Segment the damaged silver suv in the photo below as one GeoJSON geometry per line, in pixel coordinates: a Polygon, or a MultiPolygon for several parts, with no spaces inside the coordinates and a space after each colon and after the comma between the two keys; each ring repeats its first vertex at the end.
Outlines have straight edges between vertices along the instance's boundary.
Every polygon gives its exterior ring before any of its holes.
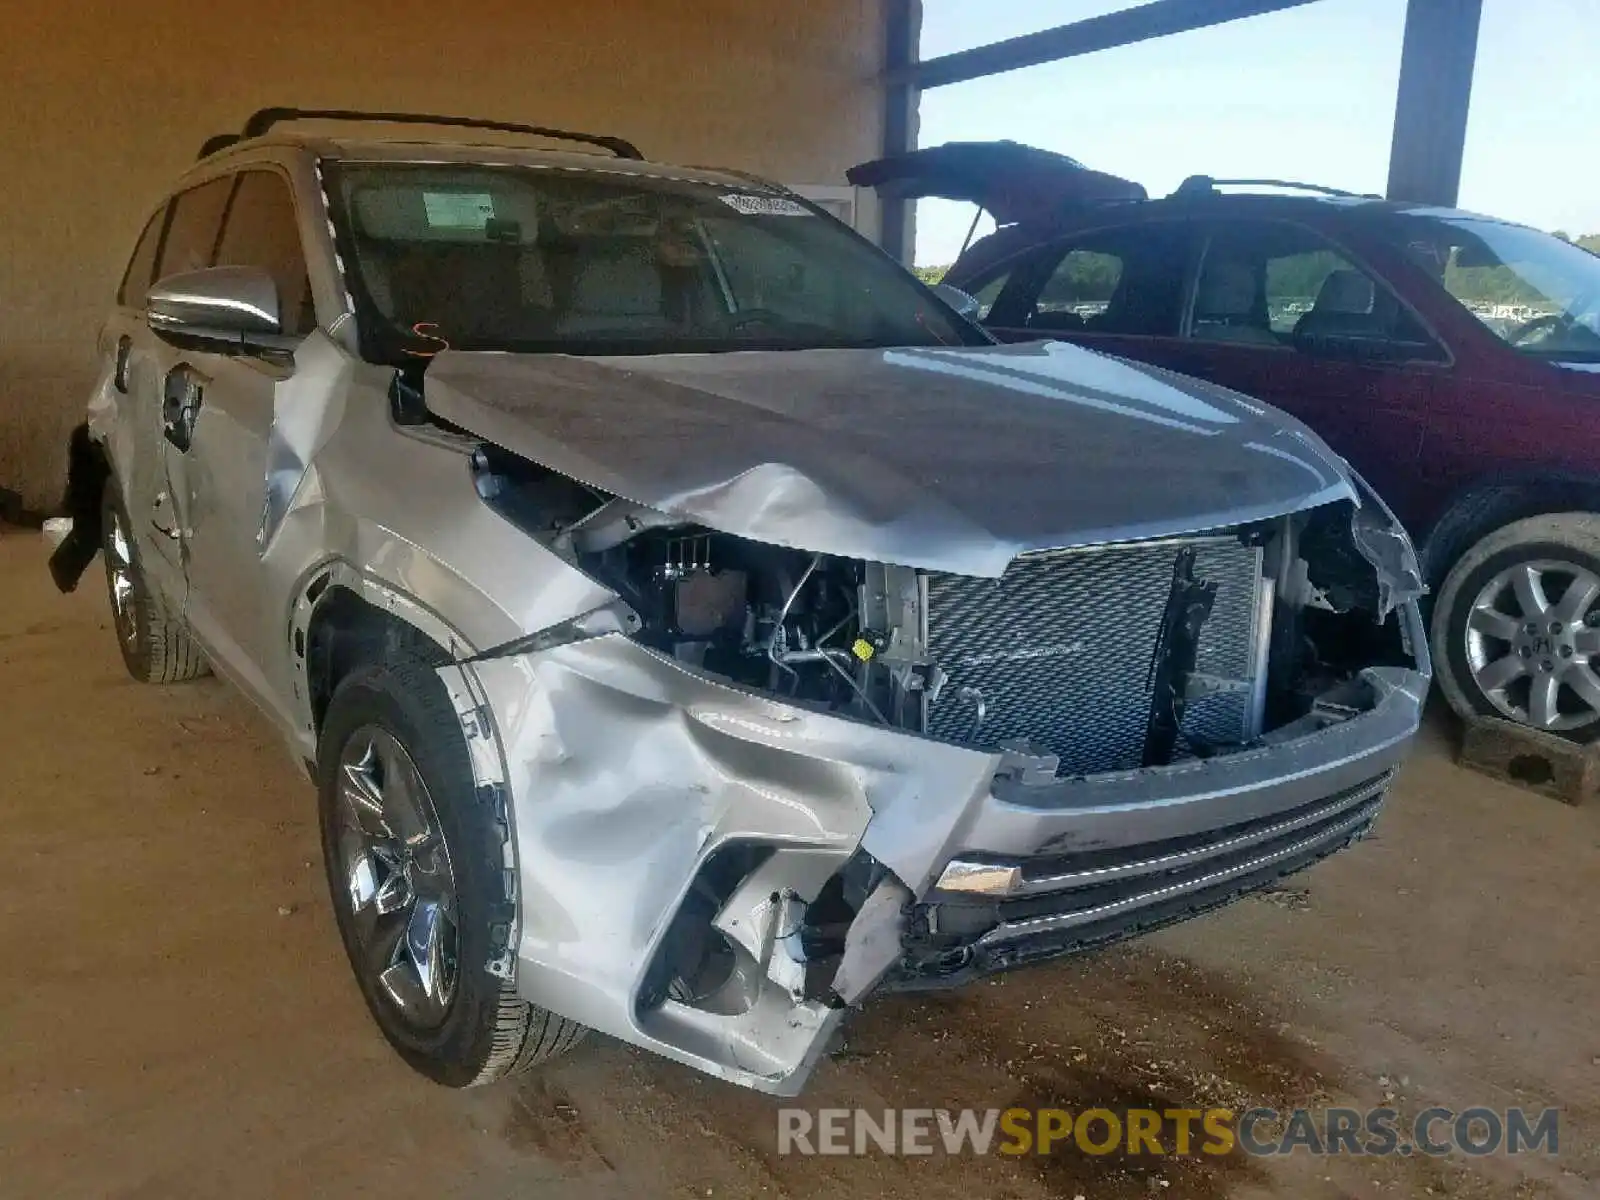
{"type": "Polygon", "coordinates": [[[136,678],[165,683],[215,669],[263,709],[317,782],[329,888],[352,969],[377,1025],[412,1066],[447,1085],[482,1083],[564,1050],[589,1026],[730,1081],[777,1094],[797,1092],[848,1010],[880,991],[941,986],[1106,944],[1220,905],[1334,852],[1367,832],[1417,726],[1429,674],[1415,556],[1388,509],[1311,432],[1277,412],[1217,387],[1060,343],[1001,346],[849,229],[782,188],[735,173],[652,165],[619,139],[433,117],[270,110],[207,152],[145,225],[104,332],[101,376],[74,444],[67,496],[75,527],[51,564],[64,589],[102,552],[122,654],[136,678]],[[425,141],[317,134],[310,117],[432,126],[425,141]],[[583,153],[440,139],[450,124],[573,141],[583,153]]]}

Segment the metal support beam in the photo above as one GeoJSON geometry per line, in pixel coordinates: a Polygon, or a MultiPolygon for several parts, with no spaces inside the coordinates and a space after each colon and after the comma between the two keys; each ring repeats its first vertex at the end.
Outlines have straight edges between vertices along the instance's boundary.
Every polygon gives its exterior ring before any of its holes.
{"type": "MultiPolygon", "coordinates": [[[[919,51],[921,0],[887,0],[885,59],[885,101],[883,151],[885,157],[901,154],[915,148],[919,99],[917,88],[904,80],[905,72],[914,65],[919,51]]],[[[880,220],[880,244],[887,252],[908,265],[913,261],[913,226],[909,218],[910,208],[906,199],[881,199],[880,220]]]]}
{"type": "Polygon", "coordinates": [[[1398,88],[1387,192],[1388,198],[1452,207],[1457,203],[1472,82],[1475,67],[1482,0],[1409,0],[1398,88]]]}
{"type": "Polygon", "coordinates": [[[910,62],[890,71],[889,83],[907,83],[924,90],[1107,49],[1300,6],[1314,0],[1153,0],[1141,5],[1032,34],[918,62],[910,62]]]}

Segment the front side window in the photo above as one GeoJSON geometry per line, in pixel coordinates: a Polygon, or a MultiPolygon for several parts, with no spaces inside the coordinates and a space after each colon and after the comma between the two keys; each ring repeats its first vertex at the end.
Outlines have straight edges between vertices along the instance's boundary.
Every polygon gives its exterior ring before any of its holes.
{"type": "Polygon", "coordinates": [[[1054,258],[1047,256],[1041,265],[1048,269],[1035,276],[1036,288],[1022,315],[1022,323],[1029,329],[1166,337],[1177,336],[1188,257],[1188,238],[1183,225],[1176,223],[1154,223],[1093,232],[1056,248],[1054,258]]]}
{"type": "Polygon", "coordinates": [[[167,209],[164,205],[150,219],[141,236],[122,279],[117,295],[117,303],[139,309],[144,306],[146,294],[153,280],[157,253],[159,249],[167,209]]]}
{"type": "Polygon", "coordinates": [[[177,274],[204,269],[211,266],[233,180],[224,176],[183,192],[174,199],[172,212],[156,275],[158,281],[177,274]]]}
{"type": "Polygon", "coordinates": [[[1442,358],[1442,352],[1392,290],[1309,229],[1279,221],[1223,223],[1211,229],[1196,285],[1190,329],[1192,339],[1271,348],[1297,348],[1310,352],[1394,360],[1442,358]]]}
{"type": "Polygon", "coordinates": [[[295,208],[287,182],[273,171],[251,170],[240,174],[227,214],[214,266],[252,266],[267,270],[276,282],[283,330],[286,334],[301,335],[311,332],[316,323],[307,270],[295,208]]]}
{"type": "Polygon", "coordinates": [[[1551,235],[1532,229],[1484,219],[1408,215],[1395,219],[1392,239],[1439,282],[1446,291],[1505,343],[1532,356],[1573,361],[1600,361],[1600,257],[1551,235]]]}
{"type": "Polygon", "coordinates": [[[378,361],[398,361],[440,348],[606,354],[958,344],[981,342],[983,336],[927,292],[914,277],[837,223],[782,194],[746,187],[629,174],[500,166],[346,162],[326,164],[347,282],[357,302],[364,355],[378,361]]]}

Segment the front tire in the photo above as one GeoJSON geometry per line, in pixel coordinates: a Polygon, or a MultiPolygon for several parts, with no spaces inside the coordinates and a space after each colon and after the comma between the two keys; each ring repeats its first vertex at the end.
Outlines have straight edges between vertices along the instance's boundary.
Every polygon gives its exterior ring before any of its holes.
{"type": "Polygon", "coordinates": [[[171,614],[163,601],[150,587],[142,569],[135,537],[114,477],[106,480],[101,503],[101,554],[105,564],[108,593],[120,651],[129,674],[140,682],[163,684],[192,680],[209,672],[208,664],[181,617],[171,614]]]}
{"type": "Polygon", "coordinates": [[[1439,592],[1432,620],[1431,640],[1439,683],[1449,703],[1461,717],[1494,716],[1583,743],[1600,736],[1600,516],[1583,512],[1533,517],[1507,525],[1480,540],[1450,570],[1439,592]]]}
{"type": "Polygon", "coordinates": [[[460,723],[436,674],[421,661],[396,655],[395,661],[358,669],[341,681],[331,697],[320,737],[318,769],[322,839],[330,893],[344,946],[366,1004],[387,1040],[413,1068],[444,1086],[462,1087],[488,1083],[565,1052],[582,1037],[584,1027],[521,1000],[512,985],[489,973],[497,928],[502,938],[511,918],[504,875],[506,827],[476,787],[460,723]]]}

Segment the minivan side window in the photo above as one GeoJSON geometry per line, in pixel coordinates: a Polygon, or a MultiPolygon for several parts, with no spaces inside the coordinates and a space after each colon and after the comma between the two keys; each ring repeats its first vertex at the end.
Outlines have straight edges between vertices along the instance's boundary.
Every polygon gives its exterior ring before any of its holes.
{"type": "Polygon", "coordinates": [[[156,257],[161,241],[161,235],[168,207],[163,205],[149,220],[132,255],[119,287],[116,298],[118,304],[135,308],[143,308],[147,291],[153,281],[156,257]]]}
{"type": "Polygon", "coordinates": [[[1443,352],[1391,289],[1308,228],[1283,222],[1258,221],[1218,224],[1211,232],[1197,283],[1189,336],[1196,340],[1281,348],[1295,346],[1310,352],[1366,353],[1386,360],[1443,360],[1443,352]]]}
{"type": "Polygon", "coordinates": [[[284,334],[305,335],[315,328],[316,320],[298,222],[289,186],[281,176],[270,170],[246,170],[239,175],[213,265],[261,267],[269,272],[276,283],[284,334]]]}
{"type": "Polygon", "coordinates": [[[212,265],[223,216],[232,187],[232,177],[222,177],[179,194],[174,200],[172,213],[155,278],[159,281],[176,274],[203,269],[212,265]]]}
{"type": "Polygon", "coordinates": [[[1022,325],[1031,330],[1173,337],[1178,336],[1189,256],[1188,226],[1178,222],[1154,222],[1091,232],[1051,247],[1035,262],[1029,294],[1014,305],[1010,294],[996,308],[993,324],[1022,325]]]}

